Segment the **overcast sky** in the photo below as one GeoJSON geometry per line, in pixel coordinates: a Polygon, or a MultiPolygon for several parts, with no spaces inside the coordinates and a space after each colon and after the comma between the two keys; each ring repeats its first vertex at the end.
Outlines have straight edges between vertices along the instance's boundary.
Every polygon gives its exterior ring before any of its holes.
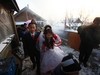
{"type": "Polygon", "coordinates": [[[29,5],[29,7],[32,11],[36,13],[45,19],[48,19],[46,20],[50,19],[55,20],[62,19],[66,16],[64,15],[70,16],[68,15],[73,15],[73,17],[78,17],[81,12],[83,14],[81,15],[87,16],[88,14],[89,18],[93,18],[92,19],[97,16],[100,16],[100,0],[16,0],[19,7],[21,9],[28,5],[29,5]]]}

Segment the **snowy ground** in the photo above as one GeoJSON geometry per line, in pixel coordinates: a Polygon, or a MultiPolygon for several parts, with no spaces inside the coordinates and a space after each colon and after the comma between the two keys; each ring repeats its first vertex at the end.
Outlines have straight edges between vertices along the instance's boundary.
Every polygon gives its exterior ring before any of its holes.
{"type": "MultiPolygon", "coordinates": [[[[100,75],[100,50],[96,50],[94,49],[88,62],[89,66],[90,67],[85,68],[82,64],[81,66],[83,68],[80,70],[79,75],[100,75]]],[[[23,69],[28,68],[22,72],[22,75],[35,75],[35,70],[33,70],[31,69],[32,63],[30,60],[29,56],[28,58],[26,58],[23,62],[23,68],[22,66],[23,69]]],[[[78,59],[79,52],[74,50],[75,49],[69,48],[71,47],[61,46],[61,49],[66,53],[64,54],[71,53],[73,53],[78,59]]]]}
{"type": "MultiPolygon", "coordinates": [[[[98,49],[93,49],[93,51],[89,60],[88,63],[89,66],[86,68],[82,66],[84,65],[81,65],[82,68],[80,72],[80,75],[100,75],[100,50],[98,49]]],[[[62,23],[57,23],[59,24],[55,24],[51,27],[53,27],[53,31],[58,34],[59,34],[59,35],[62,39],[66,39],[62,42],[65,42],[68,40],[65,38],[67,38],[67,34],[68,34],[66,30],[65,28],[64,30],[64,24],[62,23]],[[65,41],[65,40],[66,40],[66,41],[65,41]]],[[[78,59],[79,53],[79,52],[74,50],[74,49],[69,48],[68,45],[64,44],[66,45],[62,45],[62,49],[66,52],[64,53],[68,53],[70,52],[73,53],[78,59]]],[[[76,31],[75,30],[75,32],[76,32],[76,31]]]]}
{"type": "MultiPolygon", "coordinates": [[[[79,75],[100,75],[100,50],[98,49],[94,49],[88,62],[89,66],[90,67],[85,68],[85,67],[82,66],[84,65],[81,65],[82,68],[80,72],[79,71],[79,75]]],[[[66,39],[67,35],[67,33],[68,32],[64,31],[64,24],[58,23],[52,26],[53,27],[53,31],[58,34],[59,34],[62,39],[66,40],[66,41],[63,42],[65,42],[68,40],[66,39]]],[[[26,58],[23,62],[23,69],[26,68],[28,68],[26,70],[22,72],[22,75],[35,75],[35,69],[34,72],[32,69],[31,71],[31,66],[32,64],[30,60],[30,58],[26,58]]],[[[67,44],[65,44],[61,46],[61,49],[66,53],[64,54],[69,53],[73,53],[78,59],[79,53],[80,52],[73,50],[75,49],[70,48],[67,44]]]]}

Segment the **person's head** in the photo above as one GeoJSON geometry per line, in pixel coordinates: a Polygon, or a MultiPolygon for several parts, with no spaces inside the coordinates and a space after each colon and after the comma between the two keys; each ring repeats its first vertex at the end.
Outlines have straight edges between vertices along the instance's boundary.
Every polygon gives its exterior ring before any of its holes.
{"type": "Polygon", "coordinates": [[[79,71],[81,68],[77,60],[73,54],[71,53],[70,53],[62,59],[61,66],[61,71],[67,75],[78,75],[79,71]]]}
{"type": "Polygon", "coordinates": [[[43,31],[44,35],[48,38],[52,38],[53,37],[53,33],[52,28],[50,25],[46,25],[44,28],[44,33],[43,31]]]}
{"type": "Polygon", "coordinates": [[[30,32],[32,33],[36,31],[37,27],[37,26],[36,22],[32,19],[30,23],[28,24],[28,28],[29,32],[30,32]]]}
{"type": "Polygon", "coordinates": [[[26,23],[25,23],[21,25],[21,28],[26,29],[26,23]]]}
{"type": "Polygon", "coordinates": [[[53,35],[54,35],[52,29],[50,25],[46,25],[44,28],[43,35],[44,33],[45,38],[45,42],[44,42],[48,49],[49,48],[54,48],[54,44],[53,35]]]}
{"type": "Polygon", "coordinates": [[[100,23],[100,17],[96,17],[93,21],[94,26],[95,25],[99,25],[100,23]]]}

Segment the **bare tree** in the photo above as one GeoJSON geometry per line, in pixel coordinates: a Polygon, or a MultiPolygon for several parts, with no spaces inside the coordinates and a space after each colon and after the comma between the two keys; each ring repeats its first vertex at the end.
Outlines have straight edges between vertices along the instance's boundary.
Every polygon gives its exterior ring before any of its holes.
{"type": "MultiPolygon", "coordinates": [[[[80,19],[81,20],[83,24],[81,25],[87,24],[89,21],[90,14],[88,12],[87,14],[85,13],[81,10],[79,13],[79,15],[76,19],[80,19]]],[[[74,18],[75,20],[74,16],[72,13],[68,14],[68,13],[66,13],[65,20],[68,20],[66,21],[70,27],[73,22],[74,24],[74,18]]]]}
{"type": "Polygon", "coordinates": [[[83,23],[83,25],[88,23],[89,21],[90,14],[89,13],[85,14],[87,13],[83,14],[85,13],[81,10],[79,14],[80,21],[81,20],[83,23]]]}

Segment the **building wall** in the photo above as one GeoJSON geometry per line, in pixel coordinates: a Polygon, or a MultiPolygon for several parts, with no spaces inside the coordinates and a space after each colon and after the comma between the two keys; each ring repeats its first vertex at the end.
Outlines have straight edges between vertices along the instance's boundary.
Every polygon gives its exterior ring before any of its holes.
{"type": "Polygon", "coordinates": [[[16,45],[15,44],[17,45],[18,41],[17,38],[16,34],[17,36],[16,31],[16,30],[14,22],[13,15],[9,10],[9,9],[6,8],[2,5],[0,5],[0,57],[8,57],[8,54],[11,54],[12,47],[11,46],[12,41],[14,41],[13,43],[15,43],[12,45],[16,45]],[[10,36],[14,34],[14,35],[16,36],[12,37],[10,36]],[[15,41],[13,40],[17,40],[15,41]],[[9,39],[10,39],[10,40],[9,41],[9,39]]]}
{"type": "Polygon", "coordinates": [[[4,7],[0,5],[0,42],[1,42],[8,37],[10,37],[8,36],[14,33],[14,32],[12,24],[13,24],[11,19],[10,12],[4,8],[2,8],[4,7]]]}

